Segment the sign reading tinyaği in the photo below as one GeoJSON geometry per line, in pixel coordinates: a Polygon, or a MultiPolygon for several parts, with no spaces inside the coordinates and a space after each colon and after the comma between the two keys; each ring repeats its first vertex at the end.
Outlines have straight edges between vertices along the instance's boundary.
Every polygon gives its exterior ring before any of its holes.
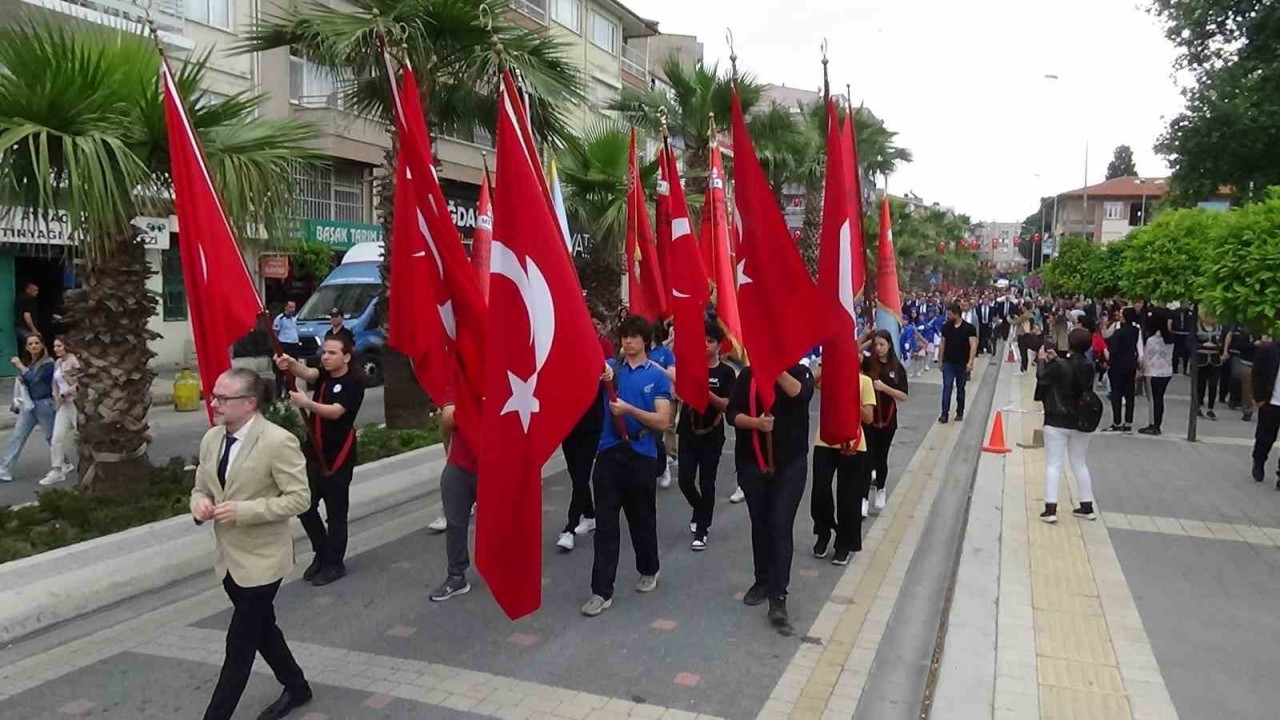
{"type": "MultiPolygon", "coordinates": [[[[64,212],[56,212],[41,216],[19,208],[0,207],[0,242],[63,245],[73,244],[68,214],[64,212]]],[[[144,245],[150,249],[168,249],[172,222],[167,218],[141,216],[133,219],[132,224],[139,228],[144,245]]]]}
{"type": "Polygon", "coordinates": [[[383,242],[383,228],[378,225],[326,220],[308,220],[303,222],[303,235],[306,241],[325,245],[336,249],[345,250],[358,243],[373,242],[383,242]]]}

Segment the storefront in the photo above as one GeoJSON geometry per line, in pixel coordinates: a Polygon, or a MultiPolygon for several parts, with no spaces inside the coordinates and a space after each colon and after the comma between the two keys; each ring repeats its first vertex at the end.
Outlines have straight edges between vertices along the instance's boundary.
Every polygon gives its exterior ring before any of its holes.
{"type": "Polygon", "coordinates": [[[300,229],[304,249],[294,252],[264,250],[259,254],[257,268],[262,281],[264,300],[269,312],[279,312],[287,300],[292,299],[302,305],[332,268],[340,264],[347,250],[360,243],[383,241],[383,231],[381,225],[327,220],[304,220],[300,229]],[[324,251],[317,254],[313,250],[324,251]]]}
{"type": "MultiPolygon", "coordinates": [[[[41,219],[17,209],[3,208],[0,212],[0,352],[5,360],[17,353],[17,303],[27,284],[33,283],[38,287],[36,323],[47,340],[62,332],[63,299],[66,292],[79,286],[75,270],[76,249],[64,213],[41,219]]],[[[147,261],[156,273],[148,282],[148,289],[161,295],[163,312],[152,320],[151,329],[164,336],[153,344],[157,364],[177,364],[183,361],[183,355],[191,337],[186,322],[185,294],[182,290],[181,263],[171,239],[172,218],[140,217],[133,221],[142,231],[147,261]],[[181,313],[171,311],[174,302],[181,302],[181,313]],[[179,290],[177,298],[172,297],[171,290],[175,281],[179,290]]],[[[12,375],[14,370],[8,362],[0,362],[0,375],[12,375]]]]}

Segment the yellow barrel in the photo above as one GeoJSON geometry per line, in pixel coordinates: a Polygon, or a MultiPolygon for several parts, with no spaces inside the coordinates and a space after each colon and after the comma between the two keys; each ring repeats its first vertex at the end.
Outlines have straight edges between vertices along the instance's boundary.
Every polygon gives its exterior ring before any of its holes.
{"type": "Polygon", "coordinates": [[[174,381],[173,396],[175,410],[181,412],[196,411],[200,409],[201,391],[199,377],[189,369],[183,369],[177,375],[174,381]]]}

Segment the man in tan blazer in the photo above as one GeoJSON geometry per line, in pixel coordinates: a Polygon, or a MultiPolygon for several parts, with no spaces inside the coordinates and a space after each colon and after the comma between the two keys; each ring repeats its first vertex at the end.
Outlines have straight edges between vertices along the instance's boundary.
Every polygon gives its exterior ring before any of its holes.
{"type": "Polygon", "coordinates": [[[218,425],[207,432],[202,441],[190,508],[197,525],[212,521],[217,551],[215,570],[234,607],[226,642],[226,656],[212,698],[204,716],[205,720],[226,720],[231,718],[246,686],[256,654],[260,653],[284,688],[283,695],[259,714],[257,720],[277,720],[311,699],[312,692],[275,621],[273,602],[282,580],[293,567],[293,546],[290,519],[309,508],[310,498],[304,456],[294,435],[265,419],[258,411],[266,396],[265,383],[254,371],[234,368],[221,376],[214,386],[211,402],[218,425]]]}

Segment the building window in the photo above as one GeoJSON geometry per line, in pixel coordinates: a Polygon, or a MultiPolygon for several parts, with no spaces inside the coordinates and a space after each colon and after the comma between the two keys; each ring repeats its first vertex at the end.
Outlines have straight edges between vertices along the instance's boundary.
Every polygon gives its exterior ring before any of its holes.
{"type": "Polygon", "coordinates": [[[576,33],[581,33],[581,0],[551,0],[551,15],[552,19],[576,33]]]}
{"type": "Polygon", "coordinates": [[[612,54],[617,54],[617,43],[618,29],[617,25],[604,16],[590,9],[589,14],[589,36],[592,44],[612,54]]]}
{"type": "Polygon", "coordinates": [[[1105,219],[1110,220],[1118,220],[1124,218],[1124,204],[1121,202],[1106,202],[1104,205],[1105,219]]]}
{"type": "Polygon", "coordinates": [[[179,244],[181,240],[180,234],[171,234],[169,248],[161,250],[162,310],[162,320],[168,322],[188,320],[188,312],[179,244]]]}
{"type": "Polygon", "coordinates": [[[367,222],[367,218],[366,169],[360,164],[335,162],[316,165],[294,164],[292,171],[296,202],[295,212],[298,219],[309,220],[332,220],[359,223],[367,222]]]}
{"type": "Polygon", "coordinates": [[[342,107],[341,94],[338,90],[338,84],[335,74],[330,70],[306,59],[290,56],[290,102],[306,107],[326,107],[338,109],[342,107]]]}
{"type": "Polygon", "coordinates": [[[188,19],[205,24],[222,28],[230,29],[231,0],[185,0],[185,12],[188,19]]]}

